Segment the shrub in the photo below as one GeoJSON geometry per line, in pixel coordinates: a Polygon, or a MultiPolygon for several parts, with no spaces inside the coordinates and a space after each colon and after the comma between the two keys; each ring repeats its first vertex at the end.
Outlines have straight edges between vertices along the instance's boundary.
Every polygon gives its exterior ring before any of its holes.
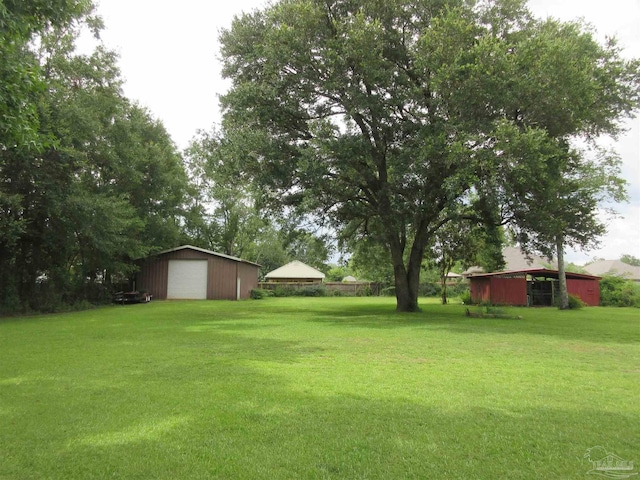
{"type": "Polygon", "coordinates": [[[459,297],[463,304],[467,305],[471,305],[472,303],[471,295],[470,290],[467,289],[466,291],[462,292],[459,296],[459,297]]]}
{"type": "Polygon", "coordinates": [[[309,297],[322,297],[327,296],[327,291],[326,287],[320,285],[318,286],[308,286],[298,291],[298,295],[309,297]]]}
{"type": "Polygon", "coordinates": [[[579,309],[585,306],[586,305],[578,296],[574,295],[569,295],[569,309],[579,309]]]}
{"type": "MultiPolygon", "coordinates": [[[[579,309],[587,305],[576,295],[569,294],[568,299],[569,297],[569,302],[568,309],[579,309]]],[[[559,308],[560,308],[560,297],[558,296],[555,301],[555,306],[559,308]]]]}
{"type": "Polygon", "coordinates": [[[273,296],[276,297],[287,297],[296,295],[296,291],[294,289],[286,287],[281,287],[277,286],[273,291],[273,296]]]}
{"type": "Polygon", "coordinates": [[[9,283],[7,287],[3,290],[0,290],[0,315],[16,313],[20,311],[21,304],[19,295],[17,289],[13,283],[9,283]]]}
{"type": "Polygon", "coordinates": [[[256,300],[262,299],[266,297],[273,296],[273,292],[263,289],[252,289],[250,292],[250,298],[256,300]]]}
{"type": "Polygon", "coordinates": [[[449,297],[461,297],[466,292],[470,294],[470,287],[469,283],[465,282],[461,282],[454,285],[450,285],[447,289],[447,293],[449,297]]]}
{"type": "Polygon", "coordinates": [[[419,295],[426,297],[437,297],[441,295],[441,285],[436,282],[427,282],[419,284],[419,295]]]}
{"type": "Polygon", "coordinates": [[[491,305],[485,305],[485,312],[488,314],[498,315],[502,315],[506,314],[505,310],[491,305]]]}
{"type": "Polygon", "coordinates": [[[640,286],[631,281],[618,276],[604,276],[600,281],[600,306],[638,307],[640,307],[640,286]]]}
{"type": "Polygon", "coordinates": [[[372,289],[368,286],[361,288],[356,291],[356,296],[358,297],[371,296],[373,295],[372,289]]]}

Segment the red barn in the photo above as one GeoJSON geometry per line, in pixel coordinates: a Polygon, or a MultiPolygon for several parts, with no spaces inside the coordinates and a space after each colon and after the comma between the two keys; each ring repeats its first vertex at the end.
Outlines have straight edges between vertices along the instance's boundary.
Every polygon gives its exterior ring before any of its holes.
{"type": "MultiPolygon", "coordinates": [[[[471,295],[471,300],[475,303],[488,303],[496,305],[535,306],[550,306],[555,304],[559,289],[558,271],[545,269],[526,269],[524,270],[473,274],[469,276],[471,295]]],[[[600,300],[599,277],[589,275],[566,272],[568,294],[577,296],[586,304],[592,306],[598,306],[600,300]]]]}
{"type": "Polygon", "coordinates": [[[154,299],[219,299],[234,300],[248,298],[251,290],[258,288],[258,273],[259,265],[245,260],[188,245],[185,245],[153,255],[143,260],[136,278],[137,290],[150,292],[154,299]]]}

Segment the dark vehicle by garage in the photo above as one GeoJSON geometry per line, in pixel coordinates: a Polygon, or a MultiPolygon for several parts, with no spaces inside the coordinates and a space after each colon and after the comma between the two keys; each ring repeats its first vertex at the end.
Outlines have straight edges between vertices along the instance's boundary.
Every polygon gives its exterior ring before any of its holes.
{"type": "Polygon", "coordinates": [[[125,292],[121,291],[116,293],[113,300],[115,302],[113,303],[124,304],[150,303],[152,296],[147,292],[141,292],[137,291],[125,292]]]}

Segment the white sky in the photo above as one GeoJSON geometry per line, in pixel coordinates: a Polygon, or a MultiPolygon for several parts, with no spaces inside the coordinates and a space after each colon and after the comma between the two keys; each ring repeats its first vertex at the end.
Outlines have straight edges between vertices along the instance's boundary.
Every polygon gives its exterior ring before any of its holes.
{"type": "MultiPolygon", "coordinates": [[[[179,148],[185,148],[198,129],[209,129],[220,120],[217,98],[230,86],[220,75],[218,34],[221,28],[228,28],[234,15],[264,7],[267,3],[262,0],[236,0],[231,2],[204,0],[183,0],[177,3],[164,0],[98,0],[98,11],[107,26],[101,36],[106,45],[119,53],[125,95],[146,107],[162,121],[179,148]]],[[[617,142],[616,149],[621,155],[624,163],[623,175],[629,183],[630,203],[615,207],[625,218],[609,221],[609,234],[602,239],[602,249],[586,253],[568,252],[567,260],[582,264],[595,256],[615,260],[625,253],[640,257],[640,124],[640,120],[636,118],[628,123],[629,131],[617,142]]],[[[627,57],[640,57],[640,0],[530,0],[529,6],[535,14],[541,17],[551,16],[565,20],[582,18],[594,25],[600,37],[616,35],[627,57]]]]}

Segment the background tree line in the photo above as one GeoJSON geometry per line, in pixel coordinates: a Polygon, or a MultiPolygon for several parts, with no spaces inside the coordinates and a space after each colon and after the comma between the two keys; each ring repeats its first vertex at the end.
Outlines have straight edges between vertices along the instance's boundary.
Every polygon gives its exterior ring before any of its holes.
{"type": "Polygon", "coordinates": [[[599,45],[586,25],[534,19],[523,1],[400,0],[393,2],[354,0],[284,0],[238,18],[221,36],[224,73],[233,84],[222,100],[224,119],[220,129],[197,133],[186,152],[179,152],[160,121],[122,93],[116,55],[98,43],[90,54],[77,52],[79,33],[90,30],[98,39],[102,25],[90,0],[5,0],[0,6],[0,310],[50,310],[74,303],[107,300],[114,289],[124,288],[139,258],[186,242],[260,263],[266,272],[295,258],[323,270],[336,249],[346,253],[359,276],[394,283],[398,310],[417,310],[421,271],[429,264],[443,276],[459,261],[500,269],[504,227],[525,250],[557,255],[561,263],[564,245],[590,247],[605,228],[596,213],[602,202],[625,200],[625,188],[615,153],[597,149],[598,137],[618,134],[620,120],[635,113],[640,98],[639,61],[623,59],[614,40],[599,45]]]}
{"type": "Polygon", "coordinates": [[[318,267],[327,261],[329,250],[324,241],[300,227],[300,222],[282,215],[278,223],[257,214],[250,193],[224,175],[222,169],[197,151],[207,145],[205,137],[198,139],[183,158],[159,119],[123,95],[117,56],[99,43],[90,53],[79,53],[77,47],[80,34],[89,31],[98,41],[102,23],[95,15],[93,3],[83,0],[5,1],[0,6],[0,312],[47,310],[110,300],[113,291],[127,287],[137,259],[186,242],[255,261],[274,268],[295,256],[318,267]]]}
{"type": "Polygon", "coordinates": [[[132,260],[159,248],[174,245],[181,236],[180,219],[188,185],[179,154],[163,126],[144,109],[122,95],[120,75],[115,54],[98,45],[89,55],[76,52],[77,39],[84,28],[98,37],[101,25],[90,2],[69,0],[54,2],[4,2],[2,16],[6,20],[0,39],[3,96],[0,108],[4,111],[0,155],[0,271],[0,303],[5,310],[51,308],[80,301],[98,301],[110,295],[112,285],[125,282],[133,267],[132,260]],[[11,78],[12,72],[20,72],[20,78],[11,78]]]}

